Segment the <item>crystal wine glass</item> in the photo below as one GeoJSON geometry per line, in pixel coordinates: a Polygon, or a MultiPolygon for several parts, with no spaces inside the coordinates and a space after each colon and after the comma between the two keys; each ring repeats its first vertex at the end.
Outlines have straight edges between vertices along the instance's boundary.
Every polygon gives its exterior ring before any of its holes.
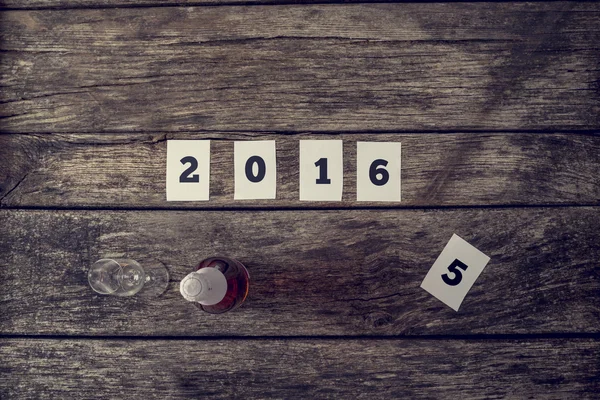
{"type": "Polygon", "coordinates": [[[140,294],[144,296],[157,296],[161,294],[166,290],[169,280],[168,270],[163,265],[152,265],[144,267],[134,260],[128,259],[100,259],[93,264],[88,272],[88,280],[91,287],[94,291],[101,294],[121,296],[132,296],[144,289],[140,294]]]}

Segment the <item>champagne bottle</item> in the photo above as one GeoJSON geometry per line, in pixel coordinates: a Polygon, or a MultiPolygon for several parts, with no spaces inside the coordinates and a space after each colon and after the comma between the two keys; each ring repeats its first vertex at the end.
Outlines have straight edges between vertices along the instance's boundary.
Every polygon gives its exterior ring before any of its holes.
{"type": "Polygon", "coordinates": [[[239,307],[247,297],[249,286],[249,275],[247,270],[243,264],[236,260],[223,257],[212,257],[202,261],[198,266],[197,270],[187,275],[180,283],[180,292],[185,299],[191,302],[204,311],[215,314],[227,312],[239,307]]]}

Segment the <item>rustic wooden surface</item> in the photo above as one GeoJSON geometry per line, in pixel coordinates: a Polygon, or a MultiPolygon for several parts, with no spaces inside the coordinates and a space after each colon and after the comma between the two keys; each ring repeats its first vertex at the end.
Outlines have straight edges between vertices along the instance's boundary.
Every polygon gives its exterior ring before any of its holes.
{"type": "Polygon", "coordinates": [[[372,206],[385,207],[422,206],[538,205],[560,204],[600,205],[600,136],[568,134],[537,135],[521,134],[424,134],[300,135],[204,134],[185,133],[165,135],[0,135],[0,202],[1,206],[20,207],[26,206],[41,207],[215,208],[292,207],[346,208],[372,206]],[[211,197],[209,202],[167,202],[165,192],[166,141],[168,139],[211,139],[211,197]],[[356,141],[398,141],[402,143],[402,201],[391,203],[356,202],[356,141]],[[315,202],[299,201],[299,139],[338,139],[344,141],[344,193],[342,202],[315,202]],[[257,140],[277,139],[277,200],[234,201],[233,144],[234,140],[257,140]]]}
{"type": "Polygon", "coordinates": [[[0,229],[0,398],[329,398],[594,398],[600,391],[600,206],[600,4],[595,2],[346,4],[233,6],[238,0],[183,0],[170,4],[159,0],[0,0],[0,229]],[[245,262],[251,273],[251,290],[246,303],[239,310],[219,316],[203,313],[178,295],[178,283],[204,256],[229,255],[245,262]],[[422,279],[454,232],[492,258],[456,313],[420,288],[422,279]],[[93,260],[113,256],[166,265],[172,277],[168,291],[159,298],[99,296],[88,287],[85,274],[93,260]],[[165,152],[167,139],[212,139],[211,201],[183,203],[165,202],[165,152]],[[345,180],[343,202],[298,202],[298,143],[300,139],[344,139],[345,180]],[[355,199],[355,142],[360,141],[402,141],[402,203],[356,203],[355,199]],[[233,201],[233,140],[276,139],[278,148],[278,199],[270,201],[233,201]]]}
{"type": "Polygon", "coordinates": [[[600,333],[600,228],[600,213],[597,207],[554,208],[441,210],[235,211],[120,211],[1,211],[0,225],[13,227],[0,238],[0,262],[3,284],[0,332],[14,334],[206,336],[232,335],[247,336],[416,335],[549,333],[600,333]],[[202,313],[178,294],[178,283],[201,260],[217,253],[234,257],[248,266],[253,284],[243,309],[215,317],[202,313]],[[454,232],[490,256],[490,264],[478,279],[458,314],[420,288],[424,276],[454,232]],[[172,282],[168,292],[156,299],[124,299],[97,295],[88,287],[86,271],[96,259],[124,255],[145,263],[162,262],[170,270],[172,282]]]}
{"type": "Polygon", "coordinates": [[[451,398],[502,399],[507,398],[594,398],[600,390],[598,354],[600,347],[596,340],[481,341],[447,340],[441,341],[365,340],[305,340],[297,341],[275,340],[212,341],[116,340],[47,340],[11,339],[0,341],[0,373],[0,394],[7,398],[28,397],[39,399],[54,399],[68,392],[73,399],[110,398],[162,399],[167,398],[221,398],[225,399],[272,398],[408,398],[412,399],[451,398]]]}
{"type": "Polygon", "coordinates": [[[163,132],[208,130],[243,131],[333,131],[496,130],[594,129],[600,125],[600,51],[600,3],[550,3],[315,5],[255,7],[177,7],[81,10],[9,11],[2,14],[0,94],[0,129],[6,132],[163,132]]]}
{"type": "MultiPolygon", "coordinates": [[[[125,8],[179,6],[185,7],[196,6],[231,5],[252,5],[301,4],[356,3],[381,3],[381,0],[345,0],[341,1],[337,0],[181,0],[171,1],[167,3],[163,0],[0,0],[0,9],[10,10],[11,9],[23,10],[32,9],[65,9],[88,8],[125,8]]],[[[527,3],[540,2],[544,0],[533,0],[527,3]]]]}

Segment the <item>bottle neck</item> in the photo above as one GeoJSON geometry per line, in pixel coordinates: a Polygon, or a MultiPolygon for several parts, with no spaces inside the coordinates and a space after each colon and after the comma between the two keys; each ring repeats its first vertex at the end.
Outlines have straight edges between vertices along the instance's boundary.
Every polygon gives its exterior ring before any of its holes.
{"type": "Polygon", "coordinates": [[[186,300],[199,303],[203,305],[213,305],[222,301],[226,294],[227,290],[227,284],[225,276],[220,271],[215,268],[203,268],[187,275],[180,283],[180,291],[182,295],[186,300]]]}

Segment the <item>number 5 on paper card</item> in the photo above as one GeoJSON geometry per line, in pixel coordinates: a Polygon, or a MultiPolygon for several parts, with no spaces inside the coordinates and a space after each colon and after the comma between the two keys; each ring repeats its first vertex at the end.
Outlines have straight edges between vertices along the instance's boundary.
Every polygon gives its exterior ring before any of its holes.
{"type": "Polygon", "coordinates": [[[455,234],[454,234],[441,253],[436,260],[421,284],[422,288],[447,305],[457,312],[466,295],[491,258],[486,255],[455,234]]]}
{"type": "Polygon", "coordinates": [[[167,201],[204,201],[209,200],[210,166],[210,140],[169,140],[167,143],[166,193],[167,201]]]}

